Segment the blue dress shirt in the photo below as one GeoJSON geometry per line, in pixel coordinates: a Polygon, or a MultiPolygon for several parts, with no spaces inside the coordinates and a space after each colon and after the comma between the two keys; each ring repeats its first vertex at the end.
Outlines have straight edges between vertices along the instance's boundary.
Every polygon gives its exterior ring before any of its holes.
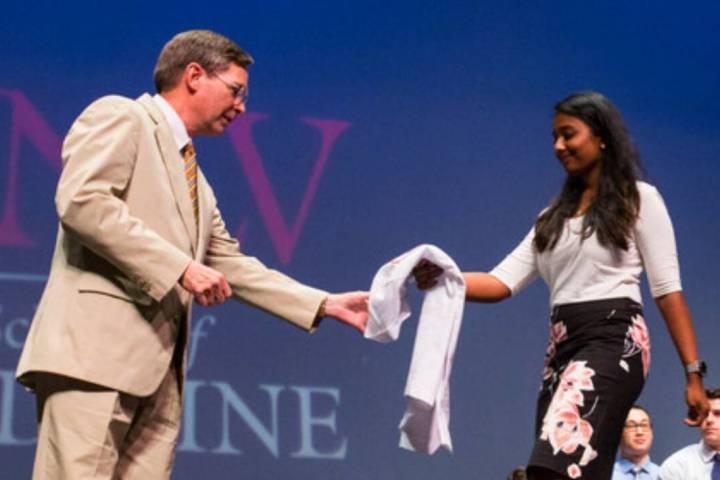
{"type": "Polygon", "coordinates": [[[637,466],[632,462],[624,458],[619,458],[614,464],[612,480],[639,480],[658,480],[659,466],[652,462],[649,458],[644,464],[637,466]],[[636,478],[634,471],[635,468],[639,468],[639,474],[636,478]]]}

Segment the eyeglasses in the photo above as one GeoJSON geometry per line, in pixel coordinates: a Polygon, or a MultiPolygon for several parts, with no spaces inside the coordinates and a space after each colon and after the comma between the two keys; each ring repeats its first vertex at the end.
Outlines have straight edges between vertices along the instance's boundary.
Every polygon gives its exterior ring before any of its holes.
{"type": "Polygon", "coordinates": [[[234,97],[235,101],[242,104],[246,104],[249,94],[247,86],[242,86],[229,82],[222,77],[218,74],[212,74],[217,78],[229,89],[230,89],[234,97]]]}
{"type": "Polygon", "coordinates": [[[630,422],[628,422],[624,424],[624,429],[626,430],[647,431],[651,430],[651,424],[646,422],[640,423],[630,422]]]}

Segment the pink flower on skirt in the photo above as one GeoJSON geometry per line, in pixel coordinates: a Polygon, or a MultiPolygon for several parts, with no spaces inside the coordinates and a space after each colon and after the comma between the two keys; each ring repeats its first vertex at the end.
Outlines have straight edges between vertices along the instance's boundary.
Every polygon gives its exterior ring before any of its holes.
{"type": "Polygon", "coordinates": [[[625,343],[623,353],[619,365],[628,372],[630,368],[624,359],[635,355],[640,354],[643,367],[643,374],[646,379],[647,377],[650,365],[650,341],[648,329],[641,315],[635,315],[632,319],[632,323],[628,328],[625,339],[625,343]]]}
{"type": "Polygon", "coordinates": [[[557,344],[567,339],[567,330],[566,326],[563,321],[558,321],[551,326],[550,333],[550,339],[552,344],[557,344]]]}
{"type": "Polygon", "coordinates": [[[568,476],[572,479],[580,478],[581,476],[581,470],[579,466],[574,463],[569,466],[568,465],[567,472],[568,476]]]}
{"type": "Polygon", "coordinates": [[[565,402],[569,402],[576,405],[583,406],[584,400],[583,391],[591,391],[595,389],[591,378],[595,375],[594,369],[587,367],[587,361],[575,361],[570,363],[562,373],[558,390],[555,394],[559,401],[565,402]]]}
{"type": "Polygon", "coordinates": [[[568,364],[560,377],[559,383],[543,420],[540,439],[549,442],[555,455],[561,452],[569,455],[575,453],[580,446],[584,449],[580,462],[580,466],[576,464],[571,465],[572,475],[568,469],[568,474],[573,478],[579,478],[581,474],[580,467],[586,465],[597,457],[597,453],[590,444],[594,430],[592,425],[581,416],[580,408],[585,402],[584,396],[585,392],[594,390],[593,378],[595,371],[587,365],[587,361],[575,361],[568,364]]]}
{"type": "Polygon", "coordinates": [[[642,353],[643,375],[647,377],[650,365],[650,339],[648,329],[642,316],[637,315],[632,318],[633,323],[629,331],[631,339],[635,345],[642,353]]]}
{"type": "Polygon", "coordinates": [[[580,445],[587,446],[593,433],[593,429],[590,423],[580,417],[580,415],[577,405],[566,402],[561,404],[551,412],[549,411],[545,418],[544,430],[555,454],[561,451],[566,454],[571,454],[575,452],[580,445]]]}
{"type": "Polygon", "coordinates": [[[556,351],[556,345],[567,339],[567,330],[566,325],[560,321],[550,325],[550,337],[544,361],[543,379],[546,380],[552,376],[553,370],[549,367],[549,363],[555,355],[556,351]]]}

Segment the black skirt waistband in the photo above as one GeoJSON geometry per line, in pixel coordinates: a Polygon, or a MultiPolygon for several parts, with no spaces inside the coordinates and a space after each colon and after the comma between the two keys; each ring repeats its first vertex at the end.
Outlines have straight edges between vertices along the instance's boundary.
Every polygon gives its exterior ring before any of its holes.
{"type": "Polygon", "coordinates": [[[625,297],[614,298],[588,301],[564,304],[554,306],[552,310],[551,319],[553,323],[560,320],[567,321],[579,316],[584,316],[590,314],[605,312],[610,312],[612,317],[616,315],[626,317],[628,317],[642,312],[642,305],[632,299],[625,297]]]}

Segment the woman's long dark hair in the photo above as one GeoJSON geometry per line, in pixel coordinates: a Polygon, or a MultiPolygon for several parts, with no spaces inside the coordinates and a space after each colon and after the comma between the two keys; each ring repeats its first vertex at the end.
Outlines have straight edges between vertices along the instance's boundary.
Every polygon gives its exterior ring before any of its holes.
{"type": "MultiPolygon", "coordinates": [[[[639,212],[640,200],[636,182],[641,173],[639,157],[619,111],[607,98],[597,92],[582,92],[570,95],[555,106],[554,113],[572,116],[584,122],[606,147],[601,151],[600,176],[596,195],[584,216],[582,227],[582,239],[587,238],[595,232],[601,246],[627,250],[629,237],[639,212]]],[[[559,240],[566,220],[576,214],[585,184],[581,177],[568,175],[562,190],[536,221],[534,244],[538,252],[553,249],[559,240]]]]}

